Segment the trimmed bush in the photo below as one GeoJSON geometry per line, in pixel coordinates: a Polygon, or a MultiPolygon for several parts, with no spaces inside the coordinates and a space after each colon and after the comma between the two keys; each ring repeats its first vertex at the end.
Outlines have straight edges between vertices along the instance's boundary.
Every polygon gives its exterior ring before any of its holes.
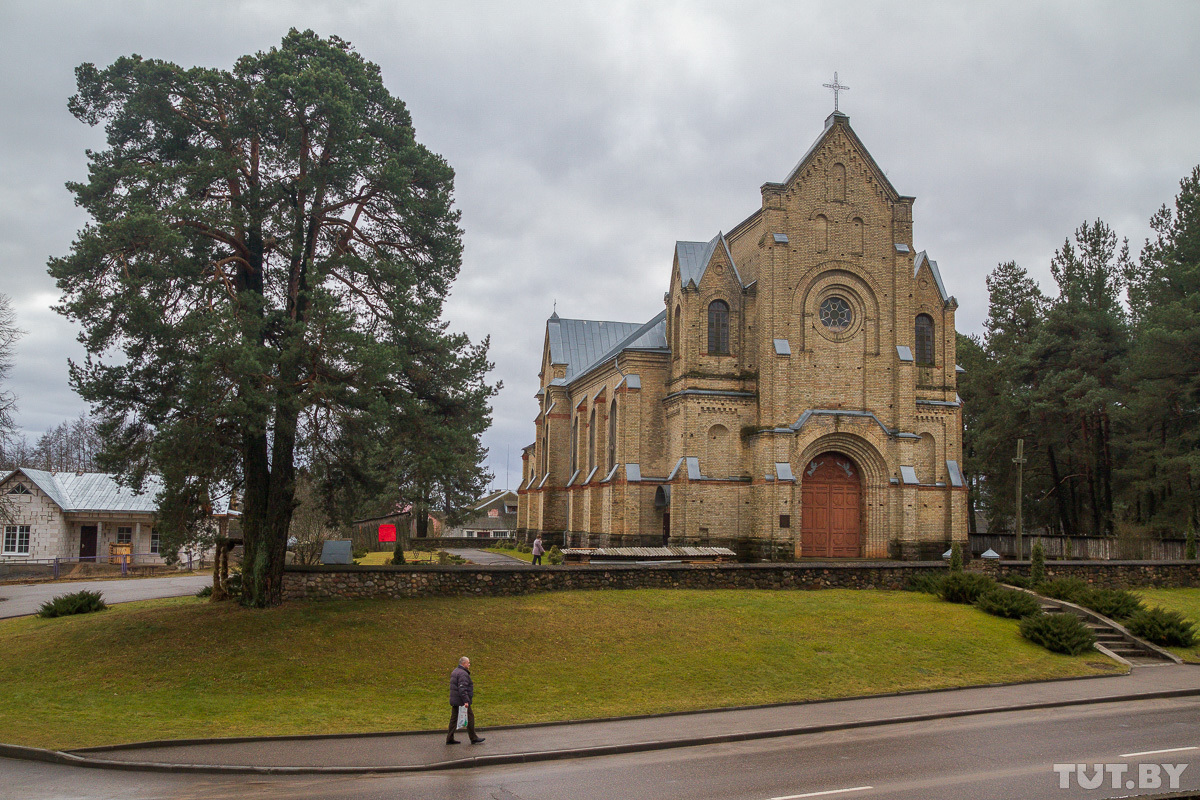
{"type": "Polygon", "coordinates": [[[995,588],[996,584],[992,578],[976,573],[956,572],[947,574],[942,581],[940,595],[945,601],[968,604],[974,603],[982,594],[995,588]]]}
{"type": "Polygon", "coordinates": [[[975,604],[977,608],[991,615],[1013,619],[1019,619],[1032,615],[1040,613],[1041,609],[1038,600],[1034,597],[1026,593],[1001,587],[997,587],[980,595],[975,604]]]}
{"type": "Polygon", "coordinates": [[[1091,588],[1085,595],[1081,604],[1088,608],[1117,621],[1126,621],[1143,609],[1141,602],[1137,596],[1126,590],[1095,588],[1091,588]]]}
{"type": "Polygon", "coordinates": [[[1181,613],[1156,607],[1151,609],[1143,609],[1134,614],[1125,625],[1130,632],[1155,644],[1162,646],[1191,647],[1197,639],[1194,626],[1181,613]]]}
{"type": "Polygon", "coordinates": [[[564,558],[560,549],[557,545],[553,545],[547,553],[547,562],[552,565],[562,565],[564,558]]]}
{"type": "Polygon", "coordinates": [[[1040,613],[1022,618],[1019,624],[1019,631],[1024,638],[1051,651],[1071,655],[1078,655],[1092,649],[1095,642],[1095,636],[1078,617],[1070,613],[1048,614],[1040,613]]]}
{"type": "Polygon", "coordinates": [[[949,561],[949,572],[963,572],[963,561],[961,544],[955,541],[951,547],[951,553],[949,561]]]}
{"type": "Polygon", "coordinates": [[[1042,583],[1045,579],[1045,558],[1044,549],[1040,539],[1035,541],[1031,553],[1030,580],[1035,584],[1042,583]]]}
{"type": "Polygon", "coordinates": [[[1086,604],[1087,595],[1091,592],[1091,588],[1084,580],[1077,578],[1060,578],[1042,582],[1033,587],[1035,591],[1048,597],[1082,605],[1086,604]]]}
{"type": "Polygon", "coordinates": [[[910,577],[906,585],[906,589],[910,591],[921,592],[940,597],[942,588],[942,582],[946,576],[935,574],[923,574],[910,577]]]}
{"type": "Polygon", "coordinates": [[[211,584],[205,586],[194,595],[198,598],[209,598],[212,596],[213,588],[211,584]]]}
{"type": "Polygon", "coordinates": [[[1032,589],[1034,585],[1033,581],[1029,577],[1018,575],[1006,575],[1002,580],[1003,583],[1026,589],[1032,589]]]}
{"type": "Polygon", "coordinates": [[[91,613],[105,610],[107,606],[103,599],[100,591],[82,590],[77,592],[57,596],[41,605],[38,612],[38,616],[44,618],[51,618],[79,614],[91,613]]]}

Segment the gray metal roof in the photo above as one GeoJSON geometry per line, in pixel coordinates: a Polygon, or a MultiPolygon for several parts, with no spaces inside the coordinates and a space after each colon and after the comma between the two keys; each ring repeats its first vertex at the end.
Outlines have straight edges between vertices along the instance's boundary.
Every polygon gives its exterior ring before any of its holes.
{"type": "Polygon", "coordinates": [[[667,350],[666,329],[666,309],[647,322],[637,323],[551,318],[547,323],[547,333],[550,346],[552,364],[566,364],[566,376],[559,383],[567,384],[602,363],[627,350],[667,350]]]}
{"type": "Polygon", "coordinates": [[[912,353],[911,348],[905,345],[897,345],[896,348],[899,359],[904,362],[914,362],[914,357],[912,353]]]}
{"type": "Polygon", "coordinates": [[[717,247],[723,248],[739,286],[744,284],[722,232],[720,232],[709,242],[676,241],[676,250],[680,272],[681,285],[685,287],[691,284],[698,287],[717,247]]]}
{"type": "Polygon", "coordinates": [[[928,257],[926,251],[923,250],[916,256],[914,264],[914,279],[918,273],[923,263],[928,263],[930,269],[941,298],[945,302],[949,301],[949,296],[944,286],[937,263],[928,257]]]}
{"type": "Polygon", "coordinates": [[[161,480],[152,476],[147,478],[143,492],[137,495],[130,489],[117,483],[114,475],[100,473],[51,472],[24,468],[19,470],[66,512],[107,512],[157,513],[156,497],[162,487],[161,480]]]}

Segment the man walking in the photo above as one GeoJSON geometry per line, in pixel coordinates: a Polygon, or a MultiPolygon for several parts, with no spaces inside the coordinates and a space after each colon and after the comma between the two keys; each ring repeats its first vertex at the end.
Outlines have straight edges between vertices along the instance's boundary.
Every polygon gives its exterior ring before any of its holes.
{"type": "Polygon", "coordinates": [[[468,657],[464,656],[459,659],[458,665],[452,672],[450,678],[450,690],[449,699],[452,711],[447,736],[447,744],[455,744],[459,743],[454,737],[457,726],[460,707],[465,707],[467,712],[467,733],[472,744],[477,744],[484,741],[484,737],[477,736],[474,729],[473,710],[471,706],[473,698],[473,682],[469,672],[470,662],[468,657]]]}
{"type": "Polygon", "coordinates": [[[545,552],[545,550],[539,533],[536,537],[532,546],[532,565],[540,565],[542,562],[542,557],[545,552]]]}

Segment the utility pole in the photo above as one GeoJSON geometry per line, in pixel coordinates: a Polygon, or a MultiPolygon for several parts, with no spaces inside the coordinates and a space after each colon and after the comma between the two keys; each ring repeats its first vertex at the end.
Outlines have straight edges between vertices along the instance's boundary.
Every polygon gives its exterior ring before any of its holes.
{"type": "Polygon", "coordinates": [[[1023,559],[1023,544],[1022,537],[1023,525],[1022,502],[1023,465],[1027,460],[1023,455],[1023,439],[1017,439],[1017,456],[1012,460],[1017,466],[1016,505],[1016,526],[1015,533],[1016,555],[1017,560],[1023,559]]]}

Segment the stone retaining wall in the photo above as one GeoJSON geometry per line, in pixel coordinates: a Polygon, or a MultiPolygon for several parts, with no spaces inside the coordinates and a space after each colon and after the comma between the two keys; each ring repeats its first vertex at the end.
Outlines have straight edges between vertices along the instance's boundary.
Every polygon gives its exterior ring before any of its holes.
{"type": "MultiPolygon", "coordinates": [[[[777,564],[677,564],[654,566],[623,565],[513,566],[289,566],[285,569],[283,590],[285,599],[520,595],[537,592],[598,589],[813,589],[836,588],[867,589],[901,589],[917,575],[945,572],[946,562],[880,562],[777,564]]],[[[1164,587],[1200,586],[1200,562],[1047,562],[1048,577],[1078,577],[1101,587],[1159,586],[1164,587]]],[[[1002,577],[1006,574],[1028,575],[1028,562],[987,563],[977,559],[972,565],[1002,577]]]]}
{"type": "MultiPolygon", "coordinates": [[[[1047,578],[1079,578],[1093,585],[1104,588],[1163,587],[1200,587],[1200,561],[1170,561],[1045,561],[1045,567],[1047,578]]],[[[1002,580],[1005,575],[1029,576],[1030,562],[988,562],[982,559],[974,559],[970,566],[1002,580]]]]}
{"type": "Polygon", "coordinates": [[[525,566],[400,566],[396,567],[340,566],[290,566],[285,569],[283,590],[285,599],[513,595],[550,591],[597,589],[819,589],[824,588],[901,589],[912,576],[946,570],[942,562],[857,562],[851,565],[825,563],[776,565],[772,564],[676,564],[656,566],[618,565],[525,566]]]}

